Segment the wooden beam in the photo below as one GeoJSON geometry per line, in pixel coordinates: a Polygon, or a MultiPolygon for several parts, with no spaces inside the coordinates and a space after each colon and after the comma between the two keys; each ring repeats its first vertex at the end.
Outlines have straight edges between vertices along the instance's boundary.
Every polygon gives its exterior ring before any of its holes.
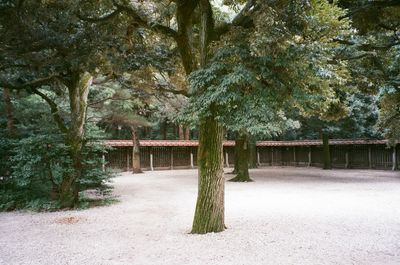
{"type": "Polygon", "coordinates": [[[372,157],[371,146],[368,146],[368,165],[371,170],[372,167],[372,157]]]}
{"type": "Polygon", "coordinates": [[[274,162],[274,149],[272,146],[271,151],[272,149],[271,154],[271,166],[273,166],[274,162]]]}
{"type": "Polygon", "coordinates": [[[150,167],[151,171],[154,171],[153,156],[153,154],[151,150],[150,153],[150,167]]]}
{"type": "Polygon", "coordinates": [[[396,170],[397,168],[397,164],[396,157],[397,159],[396,154],[396,146],[393,147],[392,158],[392,170],[396,170]]]}
{"type": "Polygon", "coordinates": [[[190,165],[193,170],[194,167],[194,158],[192,150],[190,153],[190,165]]]}
{"type": "Polygon", "coordinates": [[[297,165],[296,160],[297,160],[296,157],[296,148],[294,145],[293,150],[294,163],[295,167],[297,165]]]}
{"type": "Polygon", "coordinates": [[[173,151],[173,147],[171,147],[170,150],[170,167],[172,171],[174,164],[173,162],[175,161],[173,161],[174,159],[173,151]]]}
{"type": "Polygon", "coordinates": [[[229,156],[227,150],[225,153],[225,160],[227,168],[230,168],[229,161],[229,156]]]}
{"type": "MultiPolygon", "coordinates": [[[[130,149],[129,147],[126,153],[127,154],[126,157],[126,170],[129,171],[129,149],[130,149]]],[[[133,152],[133,150],[131,151],[133,152]]],[[[133,153],[131,154],[133,155],[133,153]]]]}

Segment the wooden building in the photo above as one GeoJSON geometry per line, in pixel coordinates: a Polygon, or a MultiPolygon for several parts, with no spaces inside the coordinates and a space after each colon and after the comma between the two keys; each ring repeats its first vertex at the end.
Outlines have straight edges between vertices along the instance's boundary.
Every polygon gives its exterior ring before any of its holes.
{"type": "MultiPolygon", "coordinates": [[[[398,143],[396,147],[387,147],[387,140],[349,140],[339,139],[337,140],[330,140],[330,147],[331,163],[333,168],[380,169],[395,170],[399,168],[400,162],[400,146],[398,143]]],[[[298,141],[259,141],[256,148],[257,154],[254,158],[258,166],[277,166],[322,167],[323,163],[323,150],[322,141],[318,140],[302,140],[298,141]]],[[[197,164],[197,152],[198,142],[194,140],[140,140],[140,146],[141,166],[143,170],[177,169],[184,168],[195,168],[197,164]]],[[[107,140],[106,144],[114,148],[105,155],[106,166],[112,168],[122,170],[131,170],[132,161],[132,140],[107,140]]],[[[234,163],[234,141],[224,141],[224,163],[226,167],[233,167],[234,163]]]]}

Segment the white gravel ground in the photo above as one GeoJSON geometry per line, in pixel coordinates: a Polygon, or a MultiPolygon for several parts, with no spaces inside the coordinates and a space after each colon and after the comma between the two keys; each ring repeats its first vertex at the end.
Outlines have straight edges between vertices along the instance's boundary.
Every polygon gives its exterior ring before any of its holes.
{"type": "Polygon", "coordinates": [[[70,264],[99,265],[128,264],[132,265],[177,264],[270,264],[274,265],[305,264],[348,264],[377,265],[400,264],[400,172],[342,170],[324,171],[319,169],[297,168],[269,168],[252,170],[251,174],[255,182],[249,183],[226,183],[226,224],[228,229],[222,233],[202,235],[189,235],[194,210],[197,188],[196,170],[147,172],[139,175],[123,174],[115,180],[115,192],[120,198],[121,202],[111,206],[94,208],[86,210],[51,213],[35,213],[19,212],[0,214],[0,264],[32,264],[45,265],[70,264]]]}

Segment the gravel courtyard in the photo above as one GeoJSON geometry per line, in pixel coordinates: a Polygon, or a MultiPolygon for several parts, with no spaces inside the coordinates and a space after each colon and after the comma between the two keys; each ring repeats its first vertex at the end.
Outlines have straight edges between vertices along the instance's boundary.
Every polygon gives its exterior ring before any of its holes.
{"type": "Polygon", "coordinates": [[[121,202],[110,206],[94,208],[86,210],[49,213],[32,213],[28,212],[0,213],[0,264],[8,265],[25,264],[45,265],[68,264],[101,265],[124,264],[128,265],[179,264],[269,264],[273,265],[304,264],[354,264],[377,265],[400,264],[400,173],[388,171],[344,170],[325,171],[313,168],[275,168],[253,169],[251,173],[254,183],[226,183],[226,231],[217,234],[197,235],[189,234],[194,211],[197,189],[197,172],[193,170],[147,172],[139,175],[124,173],[115,179],[115,192],[121,202]]]}

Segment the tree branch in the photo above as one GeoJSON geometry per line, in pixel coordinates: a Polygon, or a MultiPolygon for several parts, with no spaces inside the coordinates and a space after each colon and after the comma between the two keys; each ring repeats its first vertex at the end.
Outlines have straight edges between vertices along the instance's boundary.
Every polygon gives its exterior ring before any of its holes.
{"type": "Polygon", "coordinates": [[[177,38],[177,32],[170,28],[161,24],[155,23],[150,22],[140,16],[137,11],[130,7],[123,5],[119,4],[114,1],[114,5],[116,9],[110,13],[105,15],[101,17],[93,18],[95,17],[84,17],[79,14],[78,16],[81,20],[95,23],[96,22],[101,22],[106,21],[112,19],[122,13],[126,13],[133,20],[136,25],[162,34],[175,39],[177,38]]]}
{"type": "Polygon", "coordinates": [[[33,92],[34,94],[38,95],[47,102],[50,107],[52,115],[60,130],[64,133],[68,133],[68,129],[65,125],[64,121],[59,112],[57,104],[49,97],[37,89],[35,88],[31,88],[29,91],[33,92]]]}

